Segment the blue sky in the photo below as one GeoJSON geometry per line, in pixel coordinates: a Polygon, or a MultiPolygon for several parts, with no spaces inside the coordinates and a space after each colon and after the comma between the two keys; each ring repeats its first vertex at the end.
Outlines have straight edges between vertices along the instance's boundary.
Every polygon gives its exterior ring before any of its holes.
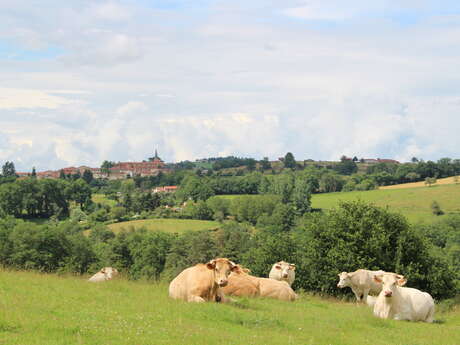
{"type": "Polygon", "coordinates": [[[188,1],[172,0],[5,0],[0,4],[0,161],[13,160],[20,171],[54,169],[72,165],[99,166],[103,160],[125,161],[146,159],[157,147],[161,156],[168,161],[230,155],[276,158],[291,150],[298,159],[337,159],[343,154],[364,157],[395,158],[404,161],[414,156],[435,160],[444,157],[460,158],[457,139],[460,128],[460,3],[452,1],[405,0],[397,1],[331,0],[326,2],[317,0],[188,1]]]}

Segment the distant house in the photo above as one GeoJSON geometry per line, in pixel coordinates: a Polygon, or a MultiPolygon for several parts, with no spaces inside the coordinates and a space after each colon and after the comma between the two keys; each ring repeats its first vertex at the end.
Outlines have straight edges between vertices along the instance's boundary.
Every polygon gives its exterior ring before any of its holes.
{"type": "Polygon", "coordinates": [[[157,187],[153,189],[153,193],[170,193],[174,192],[178,190],[178,186],[166,186],[162,187],[157,187]]]}

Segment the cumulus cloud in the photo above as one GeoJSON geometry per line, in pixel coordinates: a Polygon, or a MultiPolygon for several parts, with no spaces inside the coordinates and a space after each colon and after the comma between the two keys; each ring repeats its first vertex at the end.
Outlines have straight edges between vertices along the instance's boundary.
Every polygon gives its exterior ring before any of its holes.
{"type": "Polygon", "coordinates": [[[67,2],[44,0],[40,4],[48,10],[50,20],[43,20],[43,10],[24,0],[0,2],[0,38],[11,37],[15,43],[34,50],[56,45],[63,53],[55,57],[36,59],[33,54],[22,60],[11,59],[1,64],[2,82],[0,93],[0,160],[15,160],[19,169],[28,170],[33,166],[43,169],[83,164],[97,166],[105,159],[118,161],[147,159],[157,147],[163,159],[170,161],[222,155],[233,155],[276,158],[290,150],[297,158],[337,159],[343,154],[365,157],[386,157],[406,160],[414,156],[430,159],[458,155],[456,136],[460,129],[458,90],[460,86],[460,71],[456,67],[460,54],[459,43],[460,20],[453,15],[459,9],[449,2],[441,13],[434,1],[415,2],[410,0],[400,2],[352,0],[346,3],[342,1],[252,1],[211,4],[206,2],[160,9],[140,1],[98,1],[74,0],[67,2]],[[403,22],[403,26],[395,26],[394,21],[403,22]],[[17,15],[11,15],[10,8],[14,8],[17,15]]]}
{"type": "Polygon", "coordinates": [[[26,108],[30,109],[37,108],[42,108],[55,109],[62,105],[70,103],[71,101],[62,97],[52,95],[44,91],[39,90],[4,88],[0,88],[0,109],[7,109],[26,108]]]}

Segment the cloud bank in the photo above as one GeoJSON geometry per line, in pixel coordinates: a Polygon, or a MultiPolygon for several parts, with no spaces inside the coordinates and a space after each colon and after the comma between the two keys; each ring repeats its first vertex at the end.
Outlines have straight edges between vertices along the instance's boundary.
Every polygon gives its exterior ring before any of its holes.
{"type": "Polygon", "coordinates": [[[412,1],[391,2],[339,1],[261,1],[180,1],[156,2],[136,0],[114,1],[67,0],[42,0],[39,7],[24,0],[5,0],[0,6],[0,161],[13,160],[19,170],[50,169],[82,164],[99,166],[104,159],[119,161],[147,159],[157,147],[161,156],[168,161],[230,155],[276,158],[291,150],[298,159],[337,159],[343,154],[361,157],[385,157],[407,160],[414,156],[435,160],[446,156],[459,158],[457,137],[460,129],[460,71],[457,67],[460,56],[460,6],[456,2],[412,1]]]}

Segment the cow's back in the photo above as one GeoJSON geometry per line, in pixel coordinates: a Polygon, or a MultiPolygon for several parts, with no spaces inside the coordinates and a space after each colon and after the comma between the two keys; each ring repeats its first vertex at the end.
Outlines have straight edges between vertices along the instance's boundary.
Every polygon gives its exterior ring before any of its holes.
{"type": "Polygon", "coordinates": [[[259,278],[260,286],[260,296],[263,297],[275,298],[281,300],[289,301],[293,301],[298,297],[286,281],[280,281],[268,278],[259,278]]]}
{"type": "Polygon", "coordinates": [[[352,287],[363,289],[369,289],[369,291],[375,294],[379,294],[382,288],[381,285],[374,281],[374,275],[380,275],[386,273],[383,271],[372,271],[363,269],[359,269],[353,273],[353,275],[351,279],[352,287]]]}
{"type": "Polygon", "coordinates": [[[249,275],[244,273],[231,273],[228,279],[228,285],[221,289],[225,295],[240,296],[256,297],[260,295],[260,283],[258,278],[249,275]]]}
{"type": "Polygon", "coordinates": [[[102,282],[107,280],[106,276],[102,273],[100,272],[98,272],[92,276],[88,281],[91,282],[102,282]]]}
{"type": "Polygon", "coordinates": [[[433,321],[435,304],[433,299],[431,295],[427,292],[423,292],[415,288],[401,287],[399,290],[404,301],[406,303],[411,307],[407,309],[411,312],[410,316],[412,321],[422,321],[431,322],[433,321]]]}

